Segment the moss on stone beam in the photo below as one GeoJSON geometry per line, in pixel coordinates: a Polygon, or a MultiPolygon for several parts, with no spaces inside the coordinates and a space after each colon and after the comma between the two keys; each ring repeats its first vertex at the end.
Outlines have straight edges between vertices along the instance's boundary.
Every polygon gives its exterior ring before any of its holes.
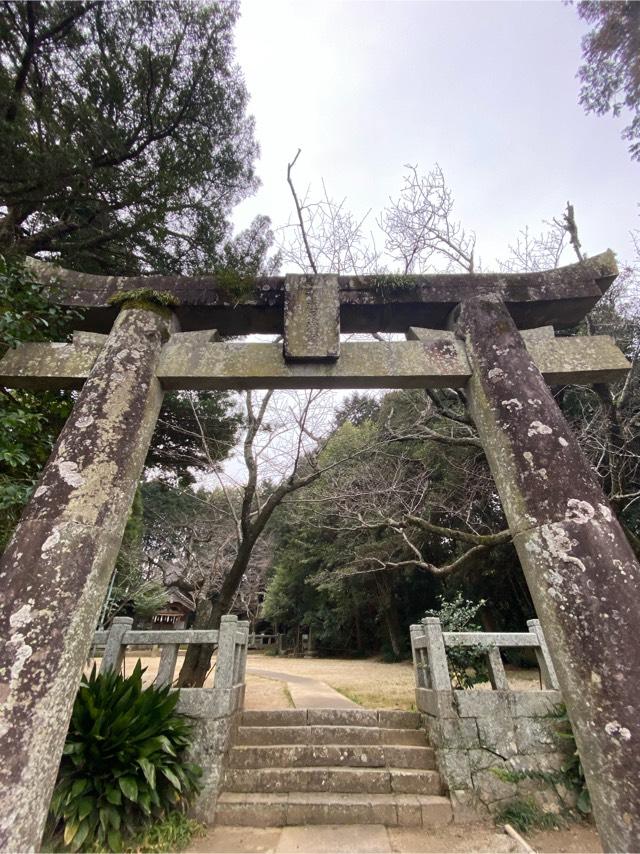
{"type": "Polygon", "coordinates": [[[170,316],[172,309],[180,304],[179,299],[169,292],[156,290],[149,288],[139,288],[131,290],[117,292],[107,299],[109,304],[125,309],[138,309],[152,311],[164,317],[170,316]]]}

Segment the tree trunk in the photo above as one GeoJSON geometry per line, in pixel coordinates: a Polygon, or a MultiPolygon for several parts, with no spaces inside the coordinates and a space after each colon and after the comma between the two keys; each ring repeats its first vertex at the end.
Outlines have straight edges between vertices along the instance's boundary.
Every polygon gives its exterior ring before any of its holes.
{"type": "Polygon", "coordinates": [[[363,648],[362,630],[361,625],[359,607],[354,595],[353,598],[353,614],[356,643],[356,648],[358,652],[362,652],[363,648]]]}
{"type": "Polygon", "coordinates": [[[402,636],[396,603],[394,598],[393,591],[386,578],[384,581],[378,580],[378,586],[384,617],[388,632],[391,646],[394,655],[397,659],[401,659],[402,649],[402,636]]]}
{"type": "MultiPolygon", "coordinates": [[[[193,628],[208,629],[219,629],[222,615],[228,613],[233,604],[236,593],[246,569],[258,534],[254,533],[251,538],[242,542],[233,564],[222,584],[220,591],[211,598],[203,601],[201,615],[197,614],[193,628]]],[[[191,644],[188,648],[178,679],[178,687],[201,687],[210,669],[214,646],[209,644],[191,644]]]]}
{"type": "MultiPolygon", "coordinates": [[[[189,644],[177,683],[179,687],[202,687],[211,666],[211,660],[215,647],[211,644],[189,644]]],[[[225,611],[219,602],[213,602],[207,599],[197,603],[196,615],[192,629],[219,629],[221,617],[225,611]]]]}

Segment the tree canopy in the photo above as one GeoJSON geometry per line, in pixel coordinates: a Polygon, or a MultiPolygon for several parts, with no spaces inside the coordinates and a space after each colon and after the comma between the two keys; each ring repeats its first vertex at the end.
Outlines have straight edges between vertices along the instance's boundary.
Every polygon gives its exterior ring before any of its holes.
{"type": "Polygon", "coordinates": [[[630,113],[631,121],[624,129],[621,136],[629,142],[629,150],[633,159],[640,160],[640,4],[634,0],[618,0],[614,2],[598,0],[582,0],[577,5],[578,15],[593,28],[582,40],[583,62],[577,74],[581,82],[580,102],[587,111],[602,115],[609,113],[618,116],[626,112],[630,113]]]}
{"type": "MultiPolygon", "coordinates": [[[[23,254],[54,253],[71,269],[114,274],[142,271],[181,272],[224,266],[224,245],[230,234],[228,216],[230,208],[255,188],[254,160],[257,152],[252,119],[246,112],[248,96],[240,70],[234,63],[232,33],[238,14],[238,3],[186,3],[173,0],[158,2],[85,2],[7,2],[0,12],[0,248],[12,247],[23,254]]],[[[264,235],[264,222],[255,237],[264,235]]]]}

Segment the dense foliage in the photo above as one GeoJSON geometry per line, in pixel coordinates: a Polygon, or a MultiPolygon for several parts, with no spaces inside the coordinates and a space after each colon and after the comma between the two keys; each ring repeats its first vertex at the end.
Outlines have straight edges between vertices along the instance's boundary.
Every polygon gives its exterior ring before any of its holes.
{"type": "MultiPolygon", "coordinates": [[[[440,596],[439,601],[439,608],[426,611],[425,617],[438,617],[443,631],[454,632],[466,632],[481,631],[483,627],[476,622],[477,614],[486,603],[484,599],[474,603],[465,599],[458,590],[450,599],[440,596]]],[[[452,647],[447,650],[447,660],[453,687],[470,688],[476,683],[486,681],[487,677],[486,655],[481,648],[471,647],[452,647]]]]}
{"type": "MultiPolygon", "coordinates": [[[[4,546],[11,533],[23,506],[30,496],[40,470],[49,455],[59,431],[71,408],[71,394],[64,392],[35,392],[3,389],[0,399],[0,549],[4,546]]],[[[50,304],[43,292],[42,286],[35,282],[23,264],[0,256],[0,355],[21,341],[66,340],[77,314],[50,304]]]]}
{"type": "Polygon", "coordinates": [[[622,137],[629,141],[629,149],[633,159],[640,160],[640,4],[634,0],[607,0],[580,0],[577,5],[578,13],[582,19],[592,27],[582,42],[584,64],[580,67],[578,76],[581,82],[580,101],[587,111],[602,115],[611,113],[615,116],[623,115],[632,119],[623,131],[622,137]]]}
{"type": "MultiPolygon", "coordinates": [[[[238,3],[139,2],[7,2],[0,12],[0,203],[6,210],[0,218],[0,246],[12,246],[23,254],[54,251],[69,268],[113,274],[140,271],[176,272],[225,266],[230,208],[255,188],[253,120],[246,113],[248,94],[233,55],[233,28],[238,15],[238,3]]],[[[253,237],[259,242],[269,223],[262,218],[253,237]]]]}
{"type": "Polygon", "coordinates": [[[167,688],[142,687],[142,669],[139,661],[130,677],[124,678],[116,672],[97,675],[94,669],[89,677],[83,680],[75,702],[58,778],[50,807],[54,833],[61,833],[64,845],[74,851],[85,850],[96,844],[103,850],[121,851],[124,842],[172,811],[184,808],[198,791],[201,769],[185,760],[185,751],[191,741],[191,724],[186,718],[174,712],[180,693],[167,688]]]}

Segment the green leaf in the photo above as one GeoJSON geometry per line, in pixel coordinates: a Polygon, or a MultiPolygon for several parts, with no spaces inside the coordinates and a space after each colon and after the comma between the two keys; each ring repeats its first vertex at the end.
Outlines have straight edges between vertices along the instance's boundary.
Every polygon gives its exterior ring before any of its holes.
{"type": "Polygon", "coordinates": [[[107,785],[106,794],[107,799],[111,804],[118,805],[122,804],[122,796],[120,790],[114,786],[110,785],[107,785]]]}
{"type": "Polygon", "coordinates": [[[91,826],[87,820],[81,822],[73,839],[71,847],[72,851],[78,851],[87,837],[91,826]]]}
{"type": "Polygon", "coordinates": [[[88,789],[89,785],[89,780],[81,778],[75,781],[71,789],[70,797],[74,798],[82,794],[88,789]]]}
{"type": "Polygon", "coordinates": [[[122,839],[119,831],[115,830],[110,830],[107,836],[109,847],[111,851],[118,852],[122,850],[122,839]]]}
{"type": "Polygon", "coordinates": [[[72,842],[74,837],[78,830],[79,826],[78,822],[67,822],[64,829],[63,838],[65,845],[70,845],[72,842]]]}
{"type": "Polygon", "coordinates": [[[83,797],[80,801],[77,808],[78,820],[82,821],[82,820],[92,812],[96,806],[96,800],[92,797],[83,797]]]}
{"type": "Polygon", "coordinates": [[[128,776],[118,778],[119,785],[123,793],[129,800],[134,801],[137,799],[138,793],[138,786],[134,777],[128,776]]]}
{"type": "Polygon", "coordinates": [[[171,770],[167,767],[161,766],[160,769],[161,773],[167,778],[178,791],[182,791],[182,785],[180,780],[176,774],[171,770]]]}
{"type": "Polygon", "coordinates": [[[143,757],[138,760],[138,763],[143,772],[148,783],[151,788],[155,788],[156,783],[155,766],[146,758],[143,757]]]}

